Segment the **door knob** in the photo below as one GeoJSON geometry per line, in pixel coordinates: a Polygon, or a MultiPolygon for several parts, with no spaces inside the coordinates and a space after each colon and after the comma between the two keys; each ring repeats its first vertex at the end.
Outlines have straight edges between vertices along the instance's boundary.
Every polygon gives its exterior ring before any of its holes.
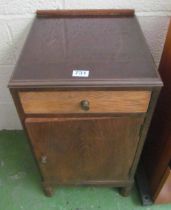
{"type": "Polygon", "coordinates": [[[89,105],[89,101],[87,100],[82,100],[80,103],[82,109],[86,111],[90,109],[89,105]]]}

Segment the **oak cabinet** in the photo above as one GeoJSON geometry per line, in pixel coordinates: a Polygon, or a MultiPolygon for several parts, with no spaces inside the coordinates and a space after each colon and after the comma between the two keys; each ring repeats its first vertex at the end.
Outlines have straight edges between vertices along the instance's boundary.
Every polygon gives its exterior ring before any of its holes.
{"type": "Polygon", "coordinates": [[[132,10],[125,10],[81,11],[57,11],[53,12],[47,11],[38,12],[39,16],[35,18],[14,73],[9,83],[9,87],[15,103],[21,121],[28,138],[40,171],[45,193],[52,196],[53,188],[58,185],[105,185],[122,188],[122,195],[127,195],[130,191],[134,180],[134,176],[152,114],[162,83],[155,70],[151,56],[135,16],[132,10]]]}

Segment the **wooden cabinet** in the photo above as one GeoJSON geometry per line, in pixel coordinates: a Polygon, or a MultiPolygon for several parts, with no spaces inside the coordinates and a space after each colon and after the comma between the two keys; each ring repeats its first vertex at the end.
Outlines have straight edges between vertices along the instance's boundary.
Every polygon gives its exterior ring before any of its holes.
{"type": "Polygon", "coordinates": [[[159,68],[159,71],[163,81],[164,85],[160,94],[152,121],[147,138],[147,142],[145,146],[142,158],[144,169],[146,173],[151,195],[155,203],[171,203],[171,177],[169,165],[171,160],[171,22],[170,24],[162,56],[159,68]]]}
{"type": "Polygon", "coordinates": [[[20,118],[31,145],[41,173],[44,189],[47,195],[51,195],[55,185],[106,185],[122,188],[122,194],[127,195],[131,189],[134,179],[134,175],[152,114],[162,82],[155,71],[153,61],[133,11],[119,10],[105,11],[70,11],[54,12],[46,11],[38,12],[42,17],[36,17],[9,85],[20,118]],[[52,14],[51,18],[43,17],[52,14]]]}

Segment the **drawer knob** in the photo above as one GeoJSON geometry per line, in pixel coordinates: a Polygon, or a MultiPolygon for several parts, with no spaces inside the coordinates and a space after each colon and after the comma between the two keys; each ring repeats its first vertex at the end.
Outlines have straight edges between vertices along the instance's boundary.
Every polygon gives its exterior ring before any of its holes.
{"type": "Polygon", "coordinates": [[[46,164],[47,162],[47,156],[43,156],[45,155],[41,156],[41,159],[40,160],[42,164],[46,164]]]}
{"type": "Polygon", "coordinates": [[[89,101],[87,100],[82,100],[80,103],[82,109],[86,111],[89,110],[90,106],[89,108],[89,101]]]}

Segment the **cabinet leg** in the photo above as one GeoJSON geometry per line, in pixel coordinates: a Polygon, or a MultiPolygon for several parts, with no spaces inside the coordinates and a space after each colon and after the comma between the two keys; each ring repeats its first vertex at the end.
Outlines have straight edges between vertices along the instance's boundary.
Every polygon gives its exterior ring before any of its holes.
{"type": "Polygon", "coordinates": [[[53,196],[54,191],[52,186],[44,182],[42,183],[44,194],[49,197],[53,196]]]}
{"type": "Polygon", "coordinates": [[[133,185],[132,183],[131,185],[129,185],[120,189],[120,194],[125,197],[130,195],[133,185]]]}

